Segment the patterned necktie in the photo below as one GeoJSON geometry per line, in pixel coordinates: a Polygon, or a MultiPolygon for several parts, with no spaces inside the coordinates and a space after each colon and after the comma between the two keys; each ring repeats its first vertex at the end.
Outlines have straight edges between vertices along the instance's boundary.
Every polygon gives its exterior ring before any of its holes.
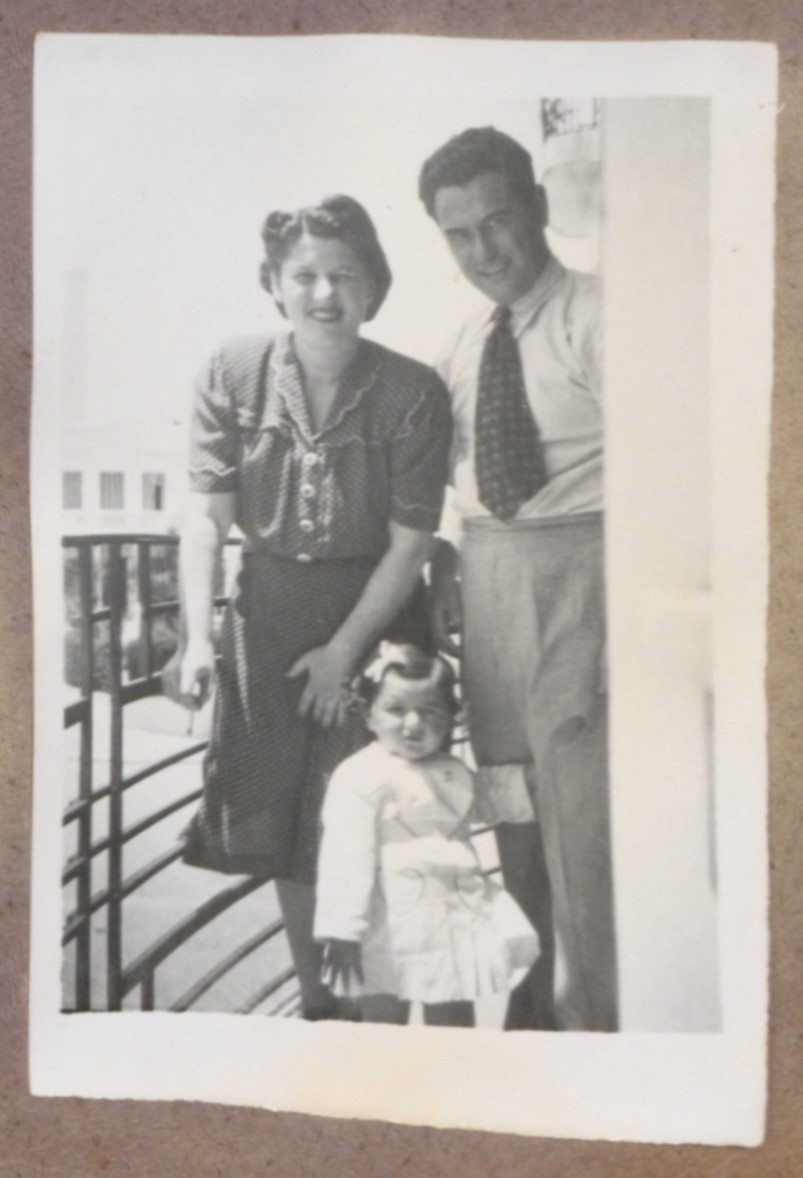
{"type": "Polygon", "coordinates": [[[507,520],[548,481],[540,434],[527,399],[518,344],[510,329],[511,309],[500,305],[494,313],[494,326],[484,345],[479,372],[475,422],[475,468],[480,502],[499,519],[507,520]]]}

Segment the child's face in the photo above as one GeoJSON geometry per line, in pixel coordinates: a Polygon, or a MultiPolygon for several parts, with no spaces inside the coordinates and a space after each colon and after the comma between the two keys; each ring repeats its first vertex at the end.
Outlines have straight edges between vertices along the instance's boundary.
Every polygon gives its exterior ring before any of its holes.
{"type": "Polygon", "coordinates": [[[386,675],[378,693],[370,707],[366,724],[389,753],[411,760],[422,759],[442,749],[451,727],[451,717],[438,688],[426,682],[407,680],[390,670],[386,675]]]}

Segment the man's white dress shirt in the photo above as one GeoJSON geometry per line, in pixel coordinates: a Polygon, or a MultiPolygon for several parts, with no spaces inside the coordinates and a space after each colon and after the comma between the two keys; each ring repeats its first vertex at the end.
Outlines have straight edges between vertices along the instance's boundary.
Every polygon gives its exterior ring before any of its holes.
{"type": "MultiPolygon", "coordinates": [[[[602,482],[603,432],[601,283],[598,277],[567,270],[552,256],[529,292],[511,305],[511,329],[519,345],[527,395],[541,435],[549,482],[519,509],[516,518],[523,519],[602,510],[602,482]]],[[[437,366],[451,394],[455,426],[452,456],[454,506],[462,518],[489,515],[488,509],[478,501],[474,460],[474,427],[478,375],[483,346],[492,328],[493,303],[467,320],[445,357],[437,366]]]]}

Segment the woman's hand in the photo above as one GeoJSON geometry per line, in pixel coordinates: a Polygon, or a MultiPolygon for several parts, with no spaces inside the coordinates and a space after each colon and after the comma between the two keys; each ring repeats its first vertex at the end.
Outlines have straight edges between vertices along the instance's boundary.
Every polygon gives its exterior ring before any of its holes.
{"type": "Polygon", "coordinates": [[[164,693],[175,702],[192,711],[201,709],[209,698],[214,680],[215,660],[215,651],[210,639],[189,644],[183,654],[176,657],[162,672],[162,684],[164,693]]]}
{"type": "Polygon", "coordinates": [[[179,550],[182,606],[182,637],[187,642],[162,673],[163,692],[176,702],[193,711],[200,709],[206,702],[211,692],[215,667],[215,652],[211,636],[214,601],[214,581],[222,546],[234,520],[236,501],[234,492],[206,493],[190,493],[186,503],[179,550]]]}
{"type": "Polygon", "coordinates": [[[361,961],[361,948],[359,942],[332,939],[325,942],[321,980],[334,994],[343,996],[348,995],[353,988],[352,976],[357,983],[362,983],[364,979],[361,961]]]}
{"type": "Polygon", "coordinates": [[[344,721],[349,701],[348,687],[354,669],[408,599],[432,549],[432,535],[389,521],[390,544],[369,579],[357,604],[329,642],[304,654],[289,670],[288,677],[294,677],[306,672],[308,676],[298,709],[326,727],[344,721]]]}
{"type": "Polygon", "coordinates": [[[180,687],[182,701],[186,701],[183,706],[193,709],[200,709],[208,700],[214,679],[215,663],[215,652],[212,640],[206,639],[189,644],[182,661],[180,687]]]}
{"type": "Polygon", "coordinates": [[[287,673],[289,678],[294,678],[306,672],[307,680],[299,705],[299,713],[308,716],[324,727],[342,723],[346,716],[349,700],[348,686],[353,664],[353,660],[342,647],[332,642],[307,652],[296,661],[287,673]]]}
{"type": "Polygon", "coordinates": [[[459,657],[460,649],[452,636],[462,632],[463,619],[460,586],[457,570],[458,560],[457,553],[453,546],[443,539],[439,539],[431,561],[430,621],[437,649],[455,657],[459,657]]]}

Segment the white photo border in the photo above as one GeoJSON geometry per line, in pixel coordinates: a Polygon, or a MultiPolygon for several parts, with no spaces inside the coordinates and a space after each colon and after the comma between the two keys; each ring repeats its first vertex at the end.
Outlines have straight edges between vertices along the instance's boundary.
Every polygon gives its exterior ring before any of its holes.
{"type": "Polygon", "coordinates": [[[35,351],[31,493],[34,543],[35,755],[30,1071],[33,1094],[159,1100],[201,1100],[315,1114],[543,1136],[758,1145],[764,1133],[768,945],[765,655],[768,560],[767,487],[772,366],[774,143],[777,95],[777,56],[773,45],[703,42],[599,43],[478,41],[408,37],[210,38],[48,34],[37,39],[35,74],[35,351]],[[341,102],[401,101],[412,77],[430,100],[458,103],[453,87],[502,93],[513,103],[555,94],[616,98],[705,96],[711,102],[711,396],[713,483],[714,672],[722,1025],[719,1033],[507,1034],[231,1017],[213,1014],[61,1014],[60,1005],[61,755],[54,733],[62,727],[62,702],[54,652],[61,652],[60,415],[55,389],[59,358],[47,318],[56,197],[46,182],[59,161],[59,103],[72,86],[97,95],[191,91],[201,83],[241,95],[268,55],[275,71],[265,86],[280,95],[283,76],[312,98],[322,76],[337,85],[341,102]]]}

